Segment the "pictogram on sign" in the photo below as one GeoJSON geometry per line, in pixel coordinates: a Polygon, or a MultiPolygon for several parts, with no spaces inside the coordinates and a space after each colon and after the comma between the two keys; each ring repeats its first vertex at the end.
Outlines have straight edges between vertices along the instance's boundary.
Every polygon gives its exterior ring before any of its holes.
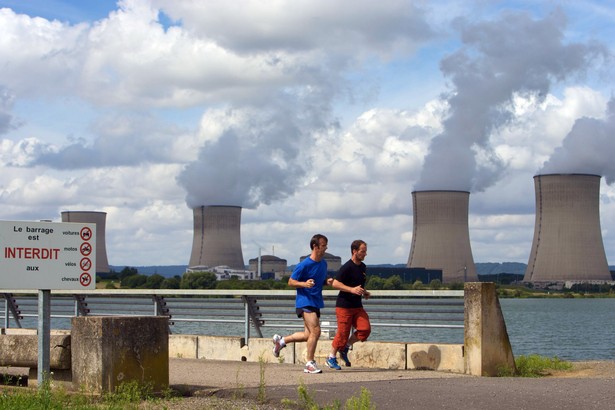
{"type": "Polygon", "coordinates": [[[83,256],[87,256],[91,254],[92,250],[92,248],[90,244],[88,243],[82,243],[80,247],[80,251],[83,256]]]}
{"type": "Polygon", "coordinates": [[[91,268],[92,267],[92,263],[90,259],[86,257],[85,257],[81,259],[80,264],[81,269],[85,271],[89,271],[91,268]]]}
{"type": "Polygon", "coordinates": [[[89,241],[92,237],[92,232],[90,228],[88,227],[83,227],[80,232],[80,236],[82,240],[87,241],[89,241]]]}
{"type": "Polygon", "coordinates": [[[83,272],[80,276],[79,280],[80,280],[81,285],[85,287],[89,285],[91,282],[91,276],[89,273],[85,272],[83,272]]]}

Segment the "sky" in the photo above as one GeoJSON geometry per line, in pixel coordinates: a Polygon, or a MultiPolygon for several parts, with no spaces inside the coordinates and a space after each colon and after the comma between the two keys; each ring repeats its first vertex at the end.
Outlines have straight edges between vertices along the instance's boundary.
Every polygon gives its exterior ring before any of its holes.
{"type": "Polygon", "coordinates": [[[364,239],[368,245],[367,264],[406,264],[410,252],[413,220],[412,191],[442,189],[470,191],[469,235],[475,262],[528,262],[534,232],[535,210],[534,175],[550,173],[587,173],[601,175],[600,212],[602,235],[609,265],[615,265],[615,48],[615,5],[611,1],[361,0],[198,1],[182,0],[71,0],[0,0],[0,220],[61,220],[61,211],[106,211],[106,247],[111,266],[188,265],[193,237],[192,207],[204,205],[242,206],[241,238],[245,263],[261,254],[273,254],[293,264],[309,252],[309,239],[317,232],[329,237],[329,252],[346,260],[353,239],[364,239]]]}

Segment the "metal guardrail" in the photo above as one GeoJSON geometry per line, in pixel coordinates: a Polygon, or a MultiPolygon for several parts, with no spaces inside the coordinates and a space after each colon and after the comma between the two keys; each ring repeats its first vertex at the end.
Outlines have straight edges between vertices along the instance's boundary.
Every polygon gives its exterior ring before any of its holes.
{"type": "MultiPolygon", "coordinates": [[[[242,325],[247,343],[253,330],[261,338],[264,327],[294,329],[303,328],[303,321],[296,316],[294,306],[295,290],[182,290],[160,289],[118,289],[114,290],[51,291],[51,318],[69,319],[76,316],[135,316],[152,315],[169,317],[170,333],[178,322],[205,322],[242,325]]],[[[372,327],[427,328],[464,328],[464,291],[419,290],[414,291],[371,291],[371,297],[363,303],[369,314],[372,327]]],[[[38,314],[38,302],[35,290],[3,290],[5,305],[3,318],[5,328],[22,326],[23,318],[36,318],[38,314]]],[[[336,326],[335,301],[338,291],[326,289],[323,293],[325,300],[325,308],[321,310],[321,322],[324,330],[334,330],[336,326]]]]}

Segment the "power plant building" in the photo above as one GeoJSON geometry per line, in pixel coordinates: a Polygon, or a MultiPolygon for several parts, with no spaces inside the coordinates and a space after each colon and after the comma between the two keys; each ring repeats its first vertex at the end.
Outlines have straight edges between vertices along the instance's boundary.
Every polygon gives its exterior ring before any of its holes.
{"type": "Polygon", "coordinates": [[[238,206],[201,206],[193,209],[194,235],[189,267],[204,266],[214,267],[223,265],[234,269],[245,270],[240,234],[241,214],[242,208],[238,206]]]}
{"type": "Polygon", "coordinates": [[[410,268],[420,268],[442,270],[442,283],[474,281],[478,280],[470,243],[468,222],[469,210],[469,192],[465,191],[431,190],[412,192],[413,204],[413,234],[411,248],[407,265],[410,268]]]}
{"type": "MultiPolygon", "coordinates": [[[[329,253],[325,253],[323,259],[327,262],[327,266],[328,272],[336,272],[340,269],[342,264],[341,261],[341,257],[333,255],[329,253]]],[[[300,257],[300,261],[302,261],[306,258],[310,256],[311,255],[308,255],[300,257]]]]}
{"type": "Polygon", "coordinates": [[[533,282],[580,280],[611,280],[600,228],[599,197],[601,176],[585,174],[545,174],[534,176],[536,210],[533,242],[524,281],[533,282]]]}
{"type": "MultiPolygon", "coordinates": [[[[274,279],[280,279],[286,275],[290,275],[290,272],[288,272],[287,260],[277,257],[273,255],[262,255],[260,258],[260,262],[261,266],[260,268],[261,278],[265,279],[269,276],[274,279]]],[[[259,272],[258,264],[259,262],[259,258],[249,259],[249,270],[255,272],[259,272]]]]}
{"type": "Polygon", "coordinates": [[[96,226],[96,273],[109,273],[110,271],[107,255],[106,246],[106,212],[88,211],[64,211],[60,213],[62,222],[87,223],[94,223],[96,226]]]}

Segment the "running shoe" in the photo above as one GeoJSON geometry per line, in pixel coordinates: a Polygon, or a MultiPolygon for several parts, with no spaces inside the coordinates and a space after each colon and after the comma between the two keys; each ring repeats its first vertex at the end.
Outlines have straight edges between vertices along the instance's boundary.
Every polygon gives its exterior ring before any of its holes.
{"type": "Polygon", "coordinates": [[[349,346],[345,346],[344,348],[339,350],[340,357],[344,363],[346,367],[351,367],[351,363],[349,360],[348,356],[349,346]]]}
{"type": "Polygon", "coordinates": [[[336,358],[334,357],[328,357],[326,360],[326,365],[330,368],[336,370],[341,370],[341,368],[338,363],[336,358]]]}
{"type": "Polygon", "coordinates": [[[318,368],[315,361],[311,361],[307,362],[304,369],[304,373],[308,373],[313,374],[322,373],[322,370],[318,368]]]}
{"type": "Polygon", "coordinates": [[[275,358],[279,357],[280,351],[284,346],[281,345],[282,336],[275,334],[272,340],[274,345],[273,350],[273,354],[275,358]]]}

